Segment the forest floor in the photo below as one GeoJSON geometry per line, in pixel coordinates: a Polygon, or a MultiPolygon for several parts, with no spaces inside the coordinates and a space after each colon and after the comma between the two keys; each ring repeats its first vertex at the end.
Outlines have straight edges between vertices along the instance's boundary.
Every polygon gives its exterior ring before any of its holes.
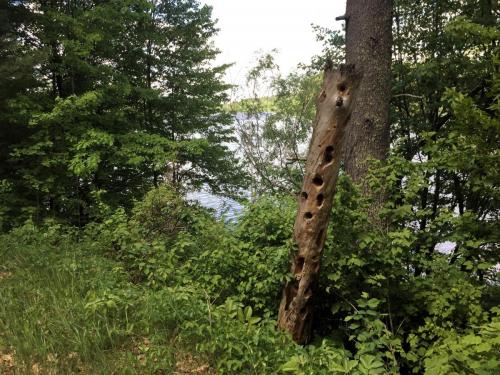
{"type": "MultiPolygon", "coordinates": [[[[0,375],[23,374],[142,374],[153,373],[176,374],[216,374],[205,359],[193,353],[192,348],[182,346],[171,333],[166,333],[163,340],[161,332],[142,322],[129,320],[126,324],[124,318],[113,309],[112,299],[107,300],[108,308],[95,311],[89,308],[89,297],[96,294],[102,295],[111,290],[117,295],[119,288],[125,289],[130,286],[119,263],[80,247],[70,247],[67,243],[24,245],[13,243],[1,243],[0,248],[0,339],[0,375]]],[[[137,318],[141,314],[130,314],[137,318]]]]}

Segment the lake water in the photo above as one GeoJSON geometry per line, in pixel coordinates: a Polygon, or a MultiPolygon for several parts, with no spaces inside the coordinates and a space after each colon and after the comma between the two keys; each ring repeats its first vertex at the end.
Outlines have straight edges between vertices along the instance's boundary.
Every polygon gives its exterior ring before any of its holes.
{"type": "MultiPolygon", "coordinates": [[[[243,205],[229,198],[225,197],[217,196],[206,191],[200,191],[196,192],[187,193],[187,199],[197,201],[204,207],[214,210],[216,218],[222,218],[227,222],[234,222],[238,220],[238,217],[241,213],[243,209],[243,205]]],[[[435,250],[441,253],[449,254],[454,250],[456,243],[450,241],[446,241],[435,245],[435,250]]],[[[496,267],[500,269],[500,263],[496,267]]]]}
{"type": "Polygon", "coordinates": [[[236,221],[243,208],[241,204],[237,202],[232,199],[226,197],[218,196],[202,190],[203,191],[191,192],[187,194],[187,199],[199,202],[202,206],[214,210],[216,218],[222,218],[226,221],[232,222],[236,221]]]}

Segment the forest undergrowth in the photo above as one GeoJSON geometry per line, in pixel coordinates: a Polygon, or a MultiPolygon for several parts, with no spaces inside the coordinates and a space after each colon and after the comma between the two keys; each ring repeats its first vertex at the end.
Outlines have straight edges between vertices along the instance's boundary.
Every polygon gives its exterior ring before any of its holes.
{"type": "Polygon", "coordinates": [[[343,158],[313,300],[313,342],[302,347],[276,328],[279,301],[286,281],[291,279],[289,254],[294,253],[293,228],[304,170],[304,145],[309,142],[323,66],[328,57],[337,64],[345,62],[345,32],[314,26],[324,51],[286,76],[281,73],[272,53],[263,55],[249,72],[241,101],[229,103],[231,86],[223,81],[228,66],[214,63],[219,52],[212,41],[218,30],[210,7],[199,1],[0,1],[0,374],[287,374],[298,375],[347,374],[497,374],[500,367],[500,154],[500,78],[498,6],[489,0],[393,1],[393,14],[390,110],[390,148],[385,159],[374,162],[359,188],[349,180],[343,158]],[[184,199],[185,193],[200,190],[244,201],[241,193],[251,191],[252,198],[235,223],[214,219],[214,213],[184,199]]]}
{"type": "Polygon", "coordinates": [[[89,224],[83,231],[48,220],[41,228],[29,223],[2,236],[0,258],[0,344],[2,373],[177,374],[191,373],[306,374],[464,373],[492,374],[499,364],[500,327],[497,284],[476,287],[469,274],[446,264],[444,255],[436,256],[426,276],[412,277],[402,266],[408,241],[404,234],[387,233],[363,238],[356,251],[345,251],[346,241],[365,227],[365,218],[358,206],[362,200],[344,176],[335,203],[336,226],[330,228],[322,279],[319,283],[321,298],[315,303],[318,316],[313,345],[301,347],[275,328],[279,295],[286,273],[295,203],[293,198],[263,198],[249,206],[236,224],[218,222],[204,209],[183,200],[167,187],[152,190],[143,201],[136,203],[132,215],[118,209],[100,223],[89,224]],[[378,247],[379,257],[369,255],[378,247]]]}

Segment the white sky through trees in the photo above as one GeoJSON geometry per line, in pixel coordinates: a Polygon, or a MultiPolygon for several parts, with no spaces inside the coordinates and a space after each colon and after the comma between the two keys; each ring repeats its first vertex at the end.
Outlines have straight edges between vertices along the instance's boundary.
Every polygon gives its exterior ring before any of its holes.
{"type": "Polygon", "coordinates": [[[217,63],[236,63],[227,73],[226,79],[229,83],[240,84],[244,82],[246,73],[257,55],[256,51],[268,52],[275,48],[279,51],[277,61],[283,73],[287,73],[295,67],[299,62],[309,62],[310,58],[321,51],[321,44],[317,42],[311,24],[315,24],[326,27],[340,29],[342,25],[340,21],[335,21],[335,17],[345,14],[345,0],[200,0],[213,7],[213,18],[218,20],[216,25],[220,30],[214,41],[216,45],[222,52],[217,59],[217,63]]]}

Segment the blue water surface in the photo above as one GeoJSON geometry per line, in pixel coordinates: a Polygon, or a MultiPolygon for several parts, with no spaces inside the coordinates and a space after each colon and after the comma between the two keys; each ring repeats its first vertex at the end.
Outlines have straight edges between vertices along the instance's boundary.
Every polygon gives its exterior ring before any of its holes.
{"type": "Polygon", "coordinates": [[[187,194],[187,199],[199,202],[202,206],[214,210],[216,218],[221,219],[227,222],[233,222],[237,221],[237,219],[243,208],[243,205],[232,199],[227,197],[218,196],[211,193],[207,191],[201,190],[202,191],[191,192],[187,194]]]}

